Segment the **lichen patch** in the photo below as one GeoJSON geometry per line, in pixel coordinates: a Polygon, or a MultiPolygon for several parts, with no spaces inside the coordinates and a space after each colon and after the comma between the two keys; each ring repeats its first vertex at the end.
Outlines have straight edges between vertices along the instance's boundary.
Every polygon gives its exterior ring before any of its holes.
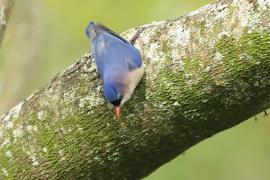
{"type": "Polygon", "coordinates": [[[13,129],[13,136],[15,139],[21,137],[23,134],[22,126],[17,127],[14,131],[13,129]]]}
{"type": "Polygon", "coordinates": [[[260,8],[263,10],[265,10],[270,7],[270,0],[258,0],[257,3],[258,3],[260,8]]]}
{"type": "Polygon", "coordinates": [[[42,120],[44,116],[44,112],[43,111],[39,111],[37,114],[38,119],[41,120],[42,120]]]}
{"type": "Polygon", "coordinates": [[[170,36],[172,41],[172,45],[171,43],[172,48],[175,47],[180,46],[178,45],[185,47],[188,45],[189,45],[190,35],[190,30],[179,22],[180,23],[176,23],[173,27],[170,27],[168,34],[168,36],[170,36]]]}

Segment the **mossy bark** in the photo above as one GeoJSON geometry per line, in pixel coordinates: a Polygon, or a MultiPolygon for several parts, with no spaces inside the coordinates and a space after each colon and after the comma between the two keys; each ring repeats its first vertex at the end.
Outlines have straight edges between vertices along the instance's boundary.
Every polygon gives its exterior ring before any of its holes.
{"type": "Polygon", "coordinates": [[[175,157],[197,143],[225,129],[232,127],[266,109],[270,107],[270,5],[269,1],[225,0],[211,4],[180,18],[154,23],[130,30],[122,35],[130,39],[137,31],[141,32],[135,42],[135,46],[141,51],[145,65],[145,74],[131,99],[124,105],[122,117],[117,120],[114,115],[112,106],[104,101],[101,82],[91,55],[87,54],[74,64],[51,80],[47,85],[22,102],[1,118],[0,133],[0,178],[15,179],[138,179],[146,176],[157,168],[175,157]]]}

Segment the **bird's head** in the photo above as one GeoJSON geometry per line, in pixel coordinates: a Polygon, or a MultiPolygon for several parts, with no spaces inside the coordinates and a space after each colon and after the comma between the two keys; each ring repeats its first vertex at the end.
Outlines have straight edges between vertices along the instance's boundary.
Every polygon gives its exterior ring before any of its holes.
{"type": "Polygon", "coordinates": [[[106,100],[107,100],[112,104],[115,106],[115,114],[117,118],[119,118],[121,114],[121,106],[124,94],[124,85],[120,83],[106,82],[104,82],[104,93],[106,100]]]}

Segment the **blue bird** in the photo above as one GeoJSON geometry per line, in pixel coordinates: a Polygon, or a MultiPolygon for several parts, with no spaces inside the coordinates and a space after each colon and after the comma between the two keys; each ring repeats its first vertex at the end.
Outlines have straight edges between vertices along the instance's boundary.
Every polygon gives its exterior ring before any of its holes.
{"type": "Polygon", "coordinates": [[[131,44],[126,40],[116,33],[104,26],[95,22],[91,21],[86,30],[86,34],[90,40],[93,54],[98,70],[101,75],[103,81],[104,95],[106,100],[107,100],[115,106],[115,114],[118,119],[121,114],[121,106],[128,100],[129,100],[134,90],[141,79],[144,73],[143,64],[142,58],[140,52],[131,44]]]}

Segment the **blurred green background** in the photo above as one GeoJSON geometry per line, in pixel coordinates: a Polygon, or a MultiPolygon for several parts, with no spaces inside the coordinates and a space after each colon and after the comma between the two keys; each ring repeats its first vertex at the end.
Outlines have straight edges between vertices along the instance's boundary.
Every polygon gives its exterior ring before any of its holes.
{"type": "MultiPolygon", "coordinates": [[[[157,21],[176,17],[196,9],[206,4],[211,2],[211,0],[192,0],[188,1],[180,0],[86,0],[75,1],[71,0],[25,0],[23,1],[16,1],[2,47],[0,53],[0,114],[5,112],[17,103],[25,98],[35,90],[41,87],[53,77],[56,73],[60,72],[89,50],[89,43],[84,33],[86,27],[91,19],[100,22],[120,33],[130,28],[157,21]]],[[[221,133],[197,145],[189,150],[184,154],[163,166],[145,179],[148,180],[162,180],[166,179],[175,180],[237,180],[241,179],[250,180],[270,180],[270,144],[269,139],[270,131],[270,118],[259,114],[255,122],[255,117],[248,121],[236,127],[221,133]]]]}

